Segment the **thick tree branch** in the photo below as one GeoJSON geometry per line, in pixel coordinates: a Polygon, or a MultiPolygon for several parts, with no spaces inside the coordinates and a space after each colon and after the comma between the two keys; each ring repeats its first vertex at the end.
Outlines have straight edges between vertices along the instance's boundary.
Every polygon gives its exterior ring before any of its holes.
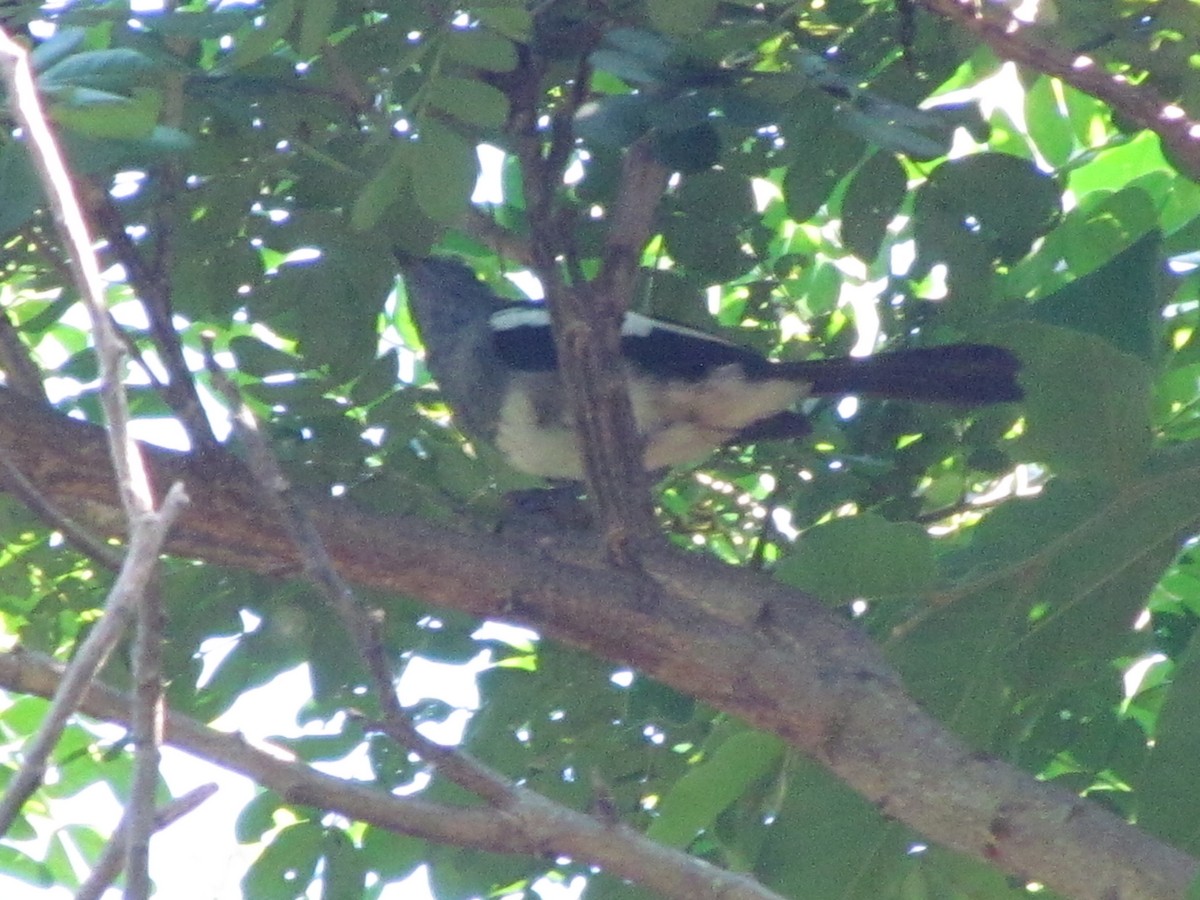
{"type": "MultiPolygon", "coordinates": [[[[631,829],[568,809],[524,788],[514,788],[512,802],[504,808],[448,806],[415,798],[403,798],[354,782],[341,780],[251,746],[238,736],[222,733],[182,716],[168,714],[165,725],[166,742],[198,757],[248,777],[291,802],[314,806],[399,833],[455,845],[495,852],[543,856],[566,856],[578,863],[598,866],[616,877],[632,880],[671,900],[783,900],[744,875],[721,870],[701,860],[654,843],[631,829]]],[[[52,694],[63,671],[59,665],[37,654],[18,652],[0,654],[0,687],[41,697],[52,694]]],[[[82,712],[102,720],[128,724],[128,697],[95,684],[81,705],[82,712]]]]}
{"type": "Polygon", "coordinates": [[[1134,84],[1122,75],[1110,73],[1093,57],[1069,52],[1039,42],[1014,19],[997,17],[988,12],[990,7],[968,0],[918,0],[926,9],[954,22],[973,34],[990,47],[998,56],[1052,76],[1106,103],[1115,111],[1158,135],[1172,162],[1185,174],[1194,180],[1200,180],[1200,123],[1194,115],[1161,97],[1146,84],[1134,84]]]}
{"type": "MultiPolygon", "coordinates": [[[[650,579],[611,567],[585,548],[565,546],[562,538],[501,537],[435,525],[417,518],[369,516],[327,500],[312,504],[313,520],[339,570],[352,582],[487,617],[527,624],[546,634],[639,670],[782,737],[820,761],[864,796],[930,839],[1075,897],[1177,898],[1197,871],[1196,862],[1077,796],[972,751],[914,704],[870,641],[811,598],[697,555],[661,554],[644,560],[650,579]]],[[[157,479],[184,479],[195,501],[172,531],[169,548],[179,554],[265,573],[297,572],[296,551],[238,463],[209,458],[200,464],[174,453],[148,452],[157,479]]],[[[0,390],[0,442],[29,479],[58,504],[97,527],[118,530],[123,523],[115,490],[105,474],[103,433],[0,390]]],[[[1200,496],[1200,473],[1173,486],[1179,497],[1200,496]]]]}

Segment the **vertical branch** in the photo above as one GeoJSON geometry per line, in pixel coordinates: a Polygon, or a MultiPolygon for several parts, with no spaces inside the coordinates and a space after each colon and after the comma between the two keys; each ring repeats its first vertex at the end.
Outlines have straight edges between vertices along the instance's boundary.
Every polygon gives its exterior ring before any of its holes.
{"type": "Polygon", "coordinates": [[[140,615],[135,657],[143,668],[134,670],[138,688],[133,717],[139,724],[135,732],[138,774],[127,814],[129,847],[136,849],[126,860],[130,886],[126,896],[139,900],[150,894],[145,848],[153,827],[153,806],[158,758],[155,723],[161,714],[161,679],[157,664],[162,619],[155,591],[147,591],[157,564],[157,556],[169,526],[187,501],[181,486],[173,485],[161,512],[155,511],[151,486],[143,458],[130,435],[128,401],[122,381],[124,352],[122,342],[106,310],[105,290],[89,232],[72,180],[42,109],[26,50],[0,27],[0,64],[15,118],[28,139],[30,154],[45,190],[55,224],[67,249],[70,273],[90,314],[101,378],[100,395],[112,463],[130,537],[129,548],[121,573],[106,604],[104,619],[81,648],[22,767],[0,803],[0,831],[6,830],[39,782],[58,735],[135,611],[140,615]]]}
{"type": "MultiPolygon", "coordinates": [[[[581,59],[570,94],[554,116],[548,142],[539,126],[540,72],[535,60],[526,60],[524,76],[510,96],[514,109],[513,122],[526,197],[535,269],[544,286],[549,304],[561,376],[572,403],[584,471],[609,553],[615,561],[634,566],[639,547],[659,539],[643,463],[643,447],[631,406],[621,351],[621,325],[630,294],[618,297],[615,290],[604,292],[613,302],[597,303],[595,289],[577,278],[570,289],[565,283],[558,265],[559,256],[574,245],[565,236],[557,198],[574,148],[573,117],[586,95],[591,69],[581,59]]],[[[567,268],[577,276],[577,259],[567,258],[567,268]]]]}
{"type": "Polygon", "coordinates": [[[143,900],[151,895],[149,872],[149,841],[155,829],[155,799],[159,782],[163,713],[162,641],[164,616],[158,582],[153,572],[139,606],[133,656],[134,694],[132,704],[132,734],[135,750],[135,762],[130,802],[122,822],[126,835],[126,899],[143,900]]]}

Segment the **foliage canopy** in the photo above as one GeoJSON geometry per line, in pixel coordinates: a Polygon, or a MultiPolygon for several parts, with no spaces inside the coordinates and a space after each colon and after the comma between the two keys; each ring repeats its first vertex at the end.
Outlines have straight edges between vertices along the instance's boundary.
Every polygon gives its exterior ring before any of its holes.
{"type": "MultiPolygon", "coordinates": [[[[657,0],[455,3],[394,0],[268,0],[224,7],[190,3],[138,12],[121,3],[9,4],[3,26],[28,42],[39,88],[84,200],[130,357],[127,397],[144,435],[187,442],[192,500],[229,517],[183,527],[160,566],[166,703],[175,714],[210,723],[249,691],[300,665],[312,684],[299,716],[321,734],[278,739],[304,765],[365,758],[371,788],[474,810],[488,805],[384,733],[371,671],[288,552],[257,543],[255,494],[222,447],[230,420],[210,356],[261,420],[288,479],[319,510],[350,507],[372,524],[375,544],[433,536],[399,573],[372,569],[374,547],[326,537],[383,621],[377,636],[397,677],[414,658],[465,664],[487,653],[459,749],[549,802],[741,874],[783,897],[1011,897],[1030,892],[1159,898],[1189,882],[1193,863],[1112,884],[1095,833],[1069,827],[1079,808],[1104,807],[1165,852],[1197,853],[1200,577],[1194,541],[1200,516],[1200,251],[1199,24],[1193,3],[1047,2],[1018,29],[999,4],[657,0]],[[516,596],[509,618],[567,642],[484,628],[441,573],[456,566],[488,596],[505,590],[486,570],[505,491],[530,484],[456,431],[423,365],[395,260],[436,252],[462,257],[502,294],[521,295],[509,274],[533,270],[552,294],[632,306],[788,359],[966,339],[1010,346],[1022,359],[1025,402],[975,411],[876,403],[815,405],[810,440],[731,447],[654,487],[658,524],[677,547],[816,595],[832,628],[869,633],[911,697],[962,742],[961,766],[923,783],[904,736],[861,778],[839,763],[862,711],[850,703],[813,746],[705,683],[706,647],[650,649],[593,634],[578,609],[545,616],[516,596]],[[1058,806],[1061,843],[1022,857],[1025,809],[988,779],[1010,766],[1087,800],[1058,806]],[[995,803],[960,820],[936,816],[976,789],[995,803]],[[1097,867],[1091,874],[1067,861],[1091,841],[1097,867]]],[[[94,625],[111,577],[17,488],[13,465],[43,494],[99,534],[115,534],[107,468],[63,415],[101,423],[97,357],[27,143],[11,128],[0,148],[0,362],[8,379],[0,409],[0,618],[7,649],[0,657],[0,775],[12,776],[46,708],[29,673],[41,654],[66,662],[94,625]]],[[[541,852],[507,852],[462,825],[390,827],[350,790],[342,808],[260,777],[265,787],[229,829],[264,848],[241,882],[247,898],[380,896],[424,862],[438,898],[502,895],[586,875],[585,897],[700,896],[682,874],[675,891],[632,867],[614,874],[594,838],[546,810],[541,852]]],[[[48,778],[0,845],[0,873],[32,884],[77,887],[115,823],[64,824],[58,802],[98,782],[127,798],[132,780],[127,740],[79,719],[56,745],[48,778]]],[[[102,682],[121,691],[136,686],[128,648],[105,664],[102,682]]],[[[432,689],[408,714],[418,724],[458,716],[432,689]]],[[[687,871],[670,853],[648,869],[687,871]]]]}

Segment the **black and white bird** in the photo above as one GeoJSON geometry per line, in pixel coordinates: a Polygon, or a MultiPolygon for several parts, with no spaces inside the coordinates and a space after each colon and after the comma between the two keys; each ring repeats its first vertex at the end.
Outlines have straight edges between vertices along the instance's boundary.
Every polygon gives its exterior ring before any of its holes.
{"type": "MultiPolygon", "coordinates": [[[[653,471],[696,461],[723,445],[802,435],[808,429],[804,417],[792,408],[804,397],[854,395],[971,406],[1016,401],[1024,396],[1016,378],[1020,363],[1008,349],[985,344],[955,344],[895,351],[863,357],[775,363],[753,351],[695,330],[628,312],[623,323],[621,347],[635,420],[645,442],[644,466],[653,471]]],[[[517,470],[551,479],[582,479],[583,473],[571,408],[559,375],[547,308],[540,304],[503,302],[461,262],[432,256],[407,267],[404,275],[410,311],[425,345],[428,366],[460,426],[467,434],[493,443],[517,470]]]]}

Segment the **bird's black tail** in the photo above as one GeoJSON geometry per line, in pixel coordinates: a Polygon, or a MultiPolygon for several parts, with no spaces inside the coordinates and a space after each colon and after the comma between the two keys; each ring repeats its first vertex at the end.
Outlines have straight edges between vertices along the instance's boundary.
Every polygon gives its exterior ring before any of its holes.
{"type": "Polygon", "coordinates": [[[1020,400],[1025,394],[1015,378],[1021,366],[1015,355],[1005,348],[980,344],[955,344],[925,348],[907,349],[861,358],[833,359],[783,363],[780,367],[786,376],[810,382],[812,395],[862,395],[936,403],[979,405],[1020,400]]]}

